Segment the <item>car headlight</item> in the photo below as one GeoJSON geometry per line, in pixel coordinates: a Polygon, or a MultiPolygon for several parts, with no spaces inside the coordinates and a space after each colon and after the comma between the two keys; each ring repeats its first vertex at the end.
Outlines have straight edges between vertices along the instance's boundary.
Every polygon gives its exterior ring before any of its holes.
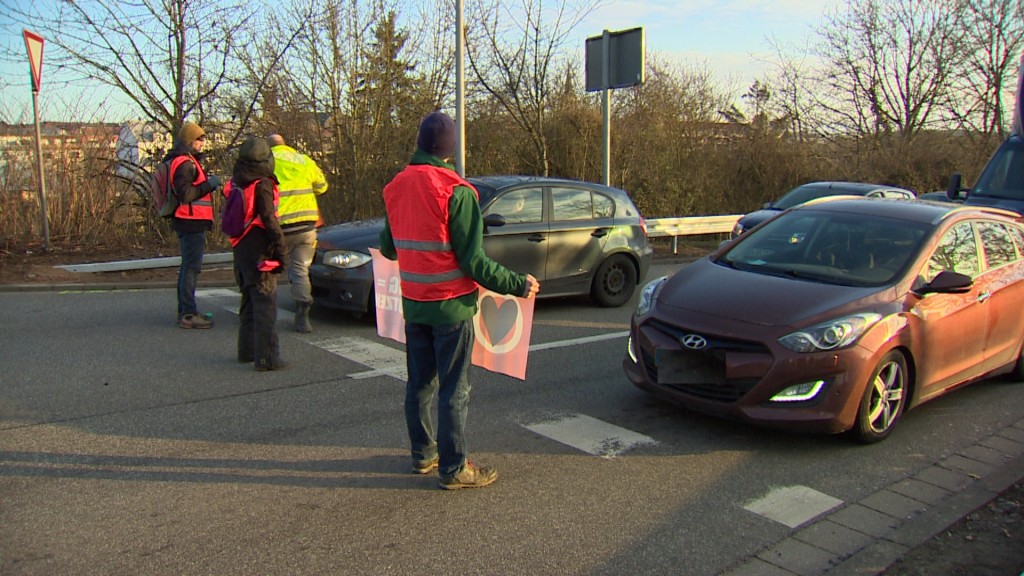
{"type": "Polygon", "coordinates": [[[739,236],[744,233],[744,226],[738,222],[737,222],[732,230],[731,236],[734,238],[739,236]]]}
{"type": "Polygon", "coordinates": [[[343,269],[349,269],[358,267],[364,265],[372,260],[370,255],[361,252],[346,250],[329,250],[324,253],[323,264],[343,269]]]}
{"type": "Polygon", "coordinates": [[[644,286],[641,292],[639,302],[636,311],[636,316],[642,316],[646,314],[653,308],[653,304],[659,291],[669,277],[663,276],[651,281],[644,286]]]}
{"type": "Polygon", "coordinates": [[[787,335],[779,339],[780,344],[792,351],[803,353],[841,349],[851,345],[872,326],[882,318],[878,313],[863,313],[849,316],[816,325],[787,335]]]}

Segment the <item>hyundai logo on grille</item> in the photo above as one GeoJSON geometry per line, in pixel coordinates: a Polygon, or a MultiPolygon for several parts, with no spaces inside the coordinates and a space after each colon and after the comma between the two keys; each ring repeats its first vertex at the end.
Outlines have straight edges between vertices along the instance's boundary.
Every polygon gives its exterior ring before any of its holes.
{"type": "Polygon", "coordinates": [[[696,334],[687,334],[680,338],[680,342],[684,347],[695,350],[698,350],[706,348],[708,343],[704,337],[696,334]]]}

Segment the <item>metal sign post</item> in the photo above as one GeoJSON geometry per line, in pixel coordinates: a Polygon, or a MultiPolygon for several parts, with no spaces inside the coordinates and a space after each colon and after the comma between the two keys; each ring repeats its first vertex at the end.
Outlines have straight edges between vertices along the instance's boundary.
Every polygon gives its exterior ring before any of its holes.
{"type": "Polygon", "coordinates": [[[458,135],[455,162],[456,170],[460,176],[465,177],[465,139],[466,135],[465,126],[465,80],[464,65],[465,43],[464,0],[456,0],[456,118],[458,135]]]}
{"type": "Polygon", "coordinates": [[[614,32],[604,30],[602,35],[586,39],[585,47],[585,89],[589,92],[602,90],[603,142],[603,167],[602,184],[610,185],[611,143],[610,114],[610,90],[642,84],[645,76],[644,65],[645,42],[643,27],[614,32]]]}
{"type": "Polygon", "coordinates": [[[47,212],[45,178],[44,177],[38,97],[41,84],[41,69],[44,38],[23,28],[23,34],[29,59],[33,96],[33,106],[35,123],[37,166],[39,185],[39,193],[42,227],[44,239],[44,250],[47,252],[51,251],[47,212]]]}

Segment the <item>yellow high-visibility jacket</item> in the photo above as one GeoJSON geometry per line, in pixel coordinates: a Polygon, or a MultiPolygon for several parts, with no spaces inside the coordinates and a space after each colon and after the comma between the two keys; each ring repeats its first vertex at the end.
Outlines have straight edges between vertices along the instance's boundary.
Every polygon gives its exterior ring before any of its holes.
{"type": "Polygon", "coordinates": [[[317,224],[320,218],[316,197],[326,192],[328,187],[324,174],[312,159],[286,145],[278,145],[271,148],[275,162],[275,174],[279,182],[280,198],[277,212],[279,221],[282,227],[307,222],[317,224]]]}

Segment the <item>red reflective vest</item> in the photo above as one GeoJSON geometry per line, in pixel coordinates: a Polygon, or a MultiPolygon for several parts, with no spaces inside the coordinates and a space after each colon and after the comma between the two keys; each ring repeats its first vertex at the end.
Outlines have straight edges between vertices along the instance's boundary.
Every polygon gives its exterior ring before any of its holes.
{"type": "MultiPolygon", "coordinates": [[[[190,203],[181,203],[174,213],[174,217],[189,220],[208,220],[212,221],[214,218],[211,193],[209,193],[190,203]]],[[[169,178],[173,184],[176,169],[184,162],[178,162],[179,158],[184,158],[191,159],[196,168],[197,175],[192,185],[196,187],[204,183],[207,179],[205,172],[200,164],[194,157],[189,154],[185,154],[174,159],[171,166],[169,178]]]]}
{"type": "MultiPolygon", "coordinates": [[[[255,193],[256,187],[260,180],[255,180],[241,190],[244,195],[246,212],[245,217],[245,221],[249,223],[240,237],[229,237],[229,242],[233,248],[255,227],[266,228],[260,216],[256,213],[255,206],[255,193]]],[[[275,213],[279,202],[279,192],[277,184],[271,180],[273,184],[273,204],[275,213]]],[[[229,195],[234,185],[230,178],[222,190],[225,200],[229,195]]]]}
{"type": "Polygon", "coordinates": [[[451,246],[448,225],[449,201],[456,186],[467,186],[478,196],[476,189],[453,171],[429,165],[410,165],[400,173],[384,188],[383,195],[398,258],[403,297],[419,301],[437,301],[451,299],[471,293],[478,288],[477,283],[461,271],[451,246]]]}

